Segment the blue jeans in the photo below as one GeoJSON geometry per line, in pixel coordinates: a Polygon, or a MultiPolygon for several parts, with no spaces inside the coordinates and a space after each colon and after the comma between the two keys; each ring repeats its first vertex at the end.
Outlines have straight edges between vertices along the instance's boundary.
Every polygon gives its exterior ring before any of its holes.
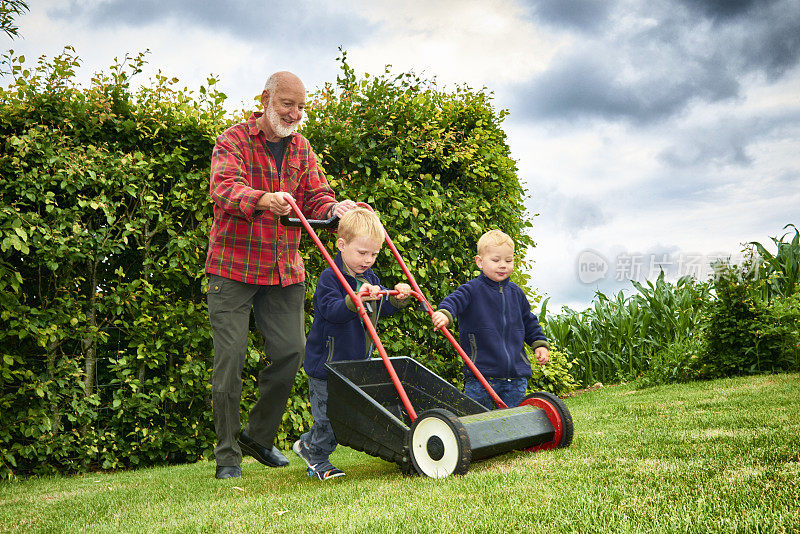
{"type": "MultiPolygon", "coordinates": [[[[504,403],[509,407],[517,407],[523,399],[527,388],[527,378],[522,377],[507,379],[485,377],[491,386],[504,403]]],[[[465,378],[465,391],[466,395],[491,410],[497,407],[489,394],[479,381],[471,375],[465,378]]]]}
{"type": "Polygon", "coordinates": [[[308,445],[310,456],[312,463],[323,469],[333,467],[329,462],[329,457],[338,445],[327,415],[327,403],[328,399],[327,380],[321,380],[308,376],[309,390],[309,397],[314,423],[309,431],[300,436],[300,439],[308,445]]]}

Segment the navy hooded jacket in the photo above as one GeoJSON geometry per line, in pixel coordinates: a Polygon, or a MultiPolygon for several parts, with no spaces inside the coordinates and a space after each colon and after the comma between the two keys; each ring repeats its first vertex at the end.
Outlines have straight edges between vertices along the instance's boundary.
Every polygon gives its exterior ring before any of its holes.
{"type": "MultiPolygon", "coordinates": [[[[535,348],[549,345],[522,289],[508,279],[498,282],[491,280],[482,273],[477,277],[462,285],[442,301],[438,308],[459,319],[459,343],[484,376],[496,378],[530,377],[532,373],[529,361],[524,350],[524,342],[535,348]]],[[[471,376],[471,370],[464,364],[465,376],[471,376]]]]}
{"type": "MultiPolygon", "coordinates": [[[[321,274],[313,297],[314,319],[306,341],[304,367],[309,376],[325,381],[329,374],[323,365],[327,362],[334,361],[367,359],[367,340],[369,336],[357,312],[352,311],[347,304],[347,293],[332,268],[328,267],[321,274]]],[[[380,300],[364,302],[374,309],[380,307],[380,316],[390,315],[398,310],[396,299],[384,297],[380,300]]],[[[351,288],[356,292],[357,280],[346,272],[342,264],[341,254],[337,254],[333,261],[344,275],[351,288]]],[[[361,275],[369,284],[380,285],[380,280],[371,268],[361,275]]],[[[405,302],[411,303],[411,297],[405,302]]]]}

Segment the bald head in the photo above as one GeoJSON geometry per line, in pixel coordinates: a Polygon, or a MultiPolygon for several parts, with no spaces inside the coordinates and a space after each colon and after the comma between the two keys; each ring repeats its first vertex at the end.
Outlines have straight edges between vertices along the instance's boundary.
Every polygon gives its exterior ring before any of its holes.
{"type": "Polygon", "coordinates": [[[280,71],[271,75],[268,79],[264,87],[264,91],[268,91],[272,94],[280,87],[285,87],[296,90],[298,86],[301,91],[305,92],[304,85],[298,76],[288,71],[280,71]]]}

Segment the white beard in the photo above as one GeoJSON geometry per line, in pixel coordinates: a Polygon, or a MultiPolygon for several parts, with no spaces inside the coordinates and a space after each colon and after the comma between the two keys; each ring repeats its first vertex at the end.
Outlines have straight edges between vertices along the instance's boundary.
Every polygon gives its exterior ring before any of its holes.
{"type": "Polygon", "coordinates": [[[266,113],[268,122],[273,131],[278,137],[283,138],[290,135],[295,131],[302,121],[299,121],[290,126],[285,126],[277,112],[275,111],[270,102],[267,107],[266,113]]]}

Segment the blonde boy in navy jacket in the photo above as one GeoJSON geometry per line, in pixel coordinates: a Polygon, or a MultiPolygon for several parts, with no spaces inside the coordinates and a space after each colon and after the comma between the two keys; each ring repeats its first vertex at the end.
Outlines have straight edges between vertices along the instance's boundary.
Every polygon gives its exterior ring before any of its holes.
{"type": "MultiPolygon", "coordinates": [[[[514,242],[507,234],[493,229],[479,238],[475,260],[482,274],[462,285],[444,299],[432,317],[434,328],[446,327],[452,323],[454,317],[459,316],[459,340],[462,347],[499,396],[509,407],[518,406],[524,397],[531,371],[530,364],[524,350],[524,343],[531,345],[538,363],[544,366],[549,360],[549,345],[522,289],[509,280],[514,266],[514,242]]],[[[496,404],[465,364],[465,394],[492,410],[496,404]]]]}
{"type": "MultiPolygon", "coordinates": [[[[327,415],[327,371],[324,366],[325,362],[333,361],[366,359],[370,357],[372,342],[352,300],[332,269],[328,267],[321,274],[313,297],[314,319],[306,341],[304,367],[309,378],[309,395],[314,425],[293,444],[293,451],[306,462],[308,475],[321,480],[328,480],[346,474],[330,463],[329,457],[338,445],[327,415]]],[[[356,208],[343,215],[338,225],[337,247],[340,251],[334,259],[353,291],[367,290],[371,295],[362,299],[374,326],[379,316],[389,315],[410,304],[411,287],[403,282],[395,285],[398,295],[378,297],[377,293],[385,289],[371,268],[384,241],[383,227],[375,213],[363,208],[356,208]]]]}

